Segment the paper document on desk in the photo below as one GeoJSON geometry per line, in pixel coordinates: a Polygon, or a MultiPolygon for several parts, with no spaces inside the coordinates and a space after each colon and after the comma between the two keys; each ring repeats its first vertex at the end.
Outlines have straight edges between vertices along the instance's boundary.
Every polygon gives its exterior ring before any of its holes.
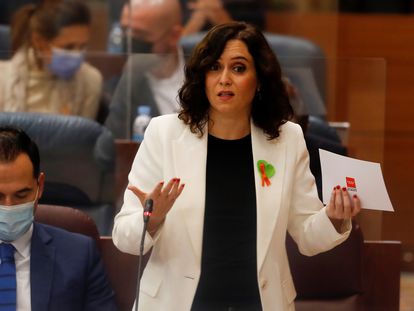
{"type": "Polygon", "coordinates": [[[322,178],[323,201],[325,204],[329,203],[330,197],[333,189],[337,184],[342,187],[346,186],[351,196],[357,194],[361,201],[362,208],[367,209],[385,211],[394,211],[393,207],[386,189],[380,165],[379,163],[364,161],[343,156],[320,149],[319,150],[321,164],[322,178]]]}

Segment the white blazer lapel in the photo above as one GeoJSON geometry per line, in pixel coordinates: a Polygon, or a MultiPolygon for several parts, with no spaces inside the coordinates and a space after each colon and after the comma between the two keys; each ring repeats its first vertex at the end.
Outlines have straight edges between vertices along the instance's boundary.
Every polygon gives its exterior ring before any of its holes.
{"type": "Polygon", "coordinates": [[[261,129],[257,128],[252,123],[251,130],[253,155],[255,175],[256,203],[257,205],[257,261],[259,272],[262,265],[274,231],[281,204],[282,190],[285,171],[285,166],[286,148],[285,143],[277,139],[269,141],[261,129]],[[276,171],[273,177],[270,178],[271,186],[262,186],[261,175],[257,167],[258,160],[264,160],[274,166],[276,171]]]}
{"type": "MultiPolygon", "coordinates": [[[[252,123],[251,130],[253,155],[255,175],[256,205],[257,203],[257,258],[259,270],[262,265],[273,234],[274,229],[280,208],[285,170],[286,147],[284,142],[280,142],[278,139],[269,141],[263,133],[262,129],[256,128],[252,123]],[[262,187],[261,179],[261,175],[257,167],[258,160],[264,160],[271,164],[275,167],[276,171],[275,175],[270,178],[271,185],[262,187]]],[[[201,262],[202,241],[204,216],[205,200],[206,163],[207,159],[207,130],[201,139],[186,128],[180,138],[173,142],[173,161],[175,173],[179,171],[182,182],[186,184],[184,191],[177,201],[180,213],[182,213],[183,223],[186,227],[192,244],[197,262],[201,262]]]]}
{"type": "Polygon", "coordinates": [[[200,138],[195,134],[186,128],[180,138],[173,142],[173,148],[174,166],[175,172],[179,172],[181,180],[185,184],[185,188],[181,195],[177,201],[177,206],[180,206],[180,211],[184,220],[184,224],[188,230],[188,234],[191,240],[197,262],[201,262],[203,227],[204,218],[205,198],[206,165],[207,157],[207,129],[204,135],[200,138]]]}

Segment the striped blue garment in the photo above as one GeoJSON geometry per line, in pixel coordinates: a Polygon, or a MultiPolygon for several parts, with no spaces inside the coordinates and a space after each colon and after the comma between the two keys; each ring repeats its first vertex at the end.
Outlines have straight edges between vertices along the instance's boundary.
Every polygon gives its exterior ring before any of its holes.
{"type": "Polygon", "coordinates": [[[5,243],[1,243],[0,246],[0,311],[16,311],[16,271],[14,257],[15,248],[11,244],[5,243]]]}

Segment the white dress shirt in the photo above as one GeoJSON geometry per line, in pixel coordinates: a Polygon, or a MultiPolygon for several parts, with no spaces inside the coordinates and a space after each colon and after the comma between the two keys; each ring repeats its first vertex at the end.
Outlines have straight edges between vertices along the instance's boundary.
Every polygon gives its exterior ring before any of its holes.
{"type": "Polygon", "coordinates": [[[178,64],[176,69],[172,75],[167,78],[159,79],[155,77],[150,73],[147,74],[148,82],[149,80],[150,87],[154,95],[154,99],[159,111],[160,115],[174,113],[179,111],[179,105],[177,99],[179,89],[182,85],[184,80],[184,69],[185,61],[183,51],[179,48],[178,59],[178,64]]]}

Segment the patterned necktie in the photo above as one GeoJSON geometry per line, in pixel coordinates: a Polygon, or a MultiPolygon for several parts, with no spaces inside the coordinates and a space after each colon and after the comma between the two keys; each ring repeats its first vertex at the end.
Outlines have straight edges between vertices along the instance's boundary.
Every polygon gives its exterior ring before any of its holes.
{"type": "Polygon", "coordinates": [[[14,255],[15,249],[12,244],[5,243],[1,243],[0,246],[0,311],[16,311],[16,270],[15,266],[14,255]]]}

